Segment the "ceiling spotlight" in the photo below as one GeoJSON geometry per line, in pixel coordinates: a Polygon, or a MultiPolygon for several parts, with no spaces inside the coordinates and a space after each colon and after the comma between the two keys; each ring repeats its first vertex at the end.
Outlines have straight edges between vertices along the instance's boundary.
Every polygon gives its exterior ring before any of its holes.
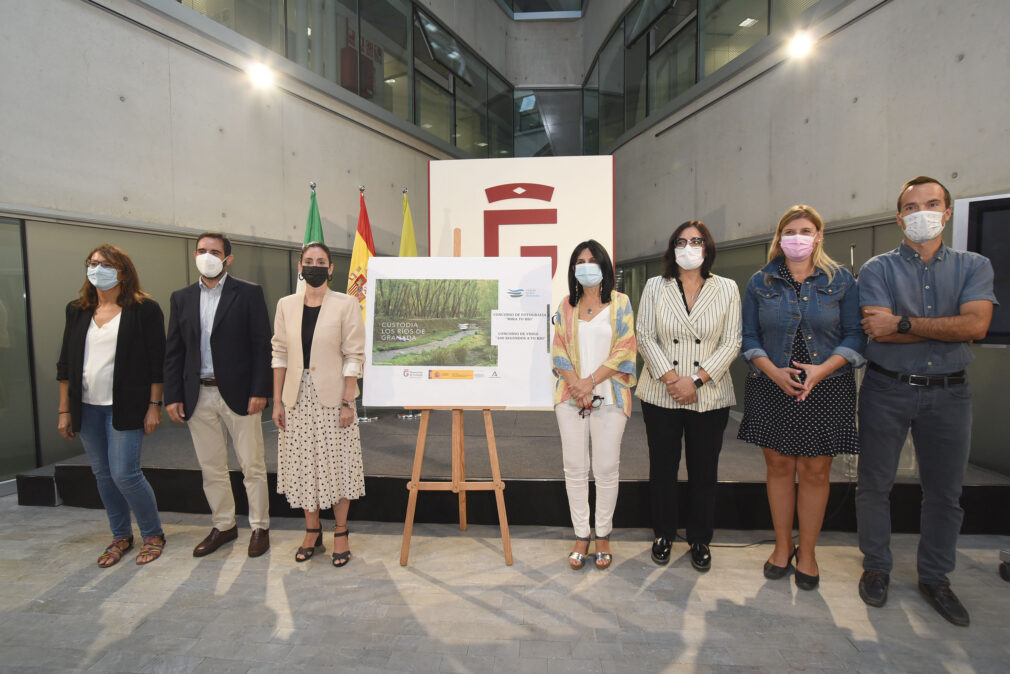
{"type": "Polygon", "coordinates": [[[396,79],[394,78],[388,78],[383,81],[388,85],[392,85],[396,83],[396,79]]]}
{"type": "Polygon", "coordinates": [[[504,149],[503,150],[499,150],[499,154],[504,155],[510,154],[509,153],[509,151],[504,149]]]}
{"type": "Polygon", "coordinates": [[[268,87],[273,85],[274,81],[274,75],[273,71],[262,63],[251,63],[248,67],[246,71],[249,77],[254,84],[259,87],[268,87]]]}
{"type": "Polygon", "coordinates": [[[420,126],[425,129],[430,129],[432,128],[432,124],[430,123],[424,123],[420,126]]]}
{"type": "Polygon", "coordinates": [[[488,143],[486,142],[478,142],[475,144],[479,147],[487,147],[488,143]]]}
{"type": "Polygon", "coordinates": [[[788,52],[791,57],[796,58],[803,58],[809,54],[813,47],[814,41],[806,31],[799,31],[790,40],[788,46],[788,52]]]}
{"type": "Polygon", "coordinates": [[[746,28],[752,27],[758,23],[758,20],[751,18],[746,18],[739,23],[739,27],[746,28]]]}

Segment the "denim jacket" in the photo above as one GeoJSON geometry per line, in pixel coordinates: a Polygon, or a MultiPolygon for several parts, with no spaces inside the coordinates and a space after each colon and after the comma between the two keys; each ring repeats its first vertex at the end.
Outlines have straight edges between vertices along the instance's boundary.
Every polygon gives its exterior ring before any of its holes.
{"type": "Polygon", "coordinates": [[[837,269],[830,283],[826,273],[819,268],[803,282],[803,292],[796,294],[791,284],[777,272],[782,259],[777,257],[753,275],[745,290],[742,306],[742,355],[755,373],[759,370],[749,361],[765,355],[779,368],[789,365],[794,337],[799,325],[806,338],[812,363],[820,364],[836,353],[846,359],[851,367],[842,367],[834,375],[866,364],[862,354],[867,340],[862,327],[857,285],[852,274],[844,268],[837,269]]]}

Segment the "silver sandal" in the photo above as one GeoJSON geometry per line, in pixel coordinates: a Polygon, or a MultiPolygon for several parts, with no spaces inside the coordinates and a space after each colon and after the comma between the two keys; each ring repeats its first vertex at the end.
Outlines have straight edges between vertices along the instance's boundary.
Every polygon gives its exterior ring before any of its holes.
{"type": "MultiPolygon", "coordinates": [[[[607,569],[611,565],[613,558],[612,553],[597,552],[594,554],[595,558],[595,563],[597,568],[603,570],[607,569]]],[[[606,536],[596,536],[597,541],[603,540],[608,542],[610,538],[610,533],[606,536]]]]}
{"type": "MultiPolygon", "coordinates": [[[[568,559],[571,570],[580,570],[584,567],[584,563],[588,555],[574,551],[569,554],[568,559]]],[[[580,537],[576,536],[576,541],[587,542],[587,543],[591,541],[591,537],[580,537]]]]}

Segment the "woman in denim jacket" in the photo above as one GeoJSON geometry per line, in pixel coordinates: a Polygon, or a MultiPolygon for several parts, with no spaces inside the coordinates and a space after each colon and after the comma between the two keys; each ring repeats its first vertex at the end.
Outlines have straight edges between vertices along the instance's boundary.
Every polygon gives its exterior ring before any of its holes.
{"type": "Polygon", "coordinates": [[[852,368],[862,366],[865,337],[861,327],[858,291],[853,275],[828,257],[823,248],[823,221],[811,206],[799,205],[791,207],[779,221],[769,254],[769,262],[749,280],[743,299],[742,355],[752,368],[745,387],[745,412],[737,438],[763,447],[767,470],[767,490],[776,539],[775,548],[763,571],[768,579],[784,578],[796,557],[796,586],[810,591],[820,582],[815,550],[826,507],[832,458],[839,453],[858,454],[859,446],[855,423],[856,389],[852,368]],[[792,521],[798,509],[799,547],[792,545],[792,521]]]}

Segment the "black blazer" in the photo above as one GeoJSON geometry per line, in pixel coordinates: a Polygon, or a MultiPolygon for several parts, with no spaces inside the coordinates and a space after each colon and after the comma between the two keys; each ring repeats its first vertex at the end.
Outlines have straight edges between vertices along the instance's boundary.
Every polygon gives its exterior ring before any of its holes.
{"type": "MultiPolygon", "coordinates": [[[[272,397],[271,332],[264,294],[260,286],[228,275],[225,279],[221,297],[215,314],[211,337],[211,347],[218,390],[229,408],[239,415],[247,415],[249,397],[272,397]]],[[[200,282],[172,293],[170,303],[171,307],[164,367],[165,404],[183,402],[186,420],[192,417],[199,397],[201,361],[200,282]]]]}
{"type": "MultiPolygon", "coordinates": [[[[165,349],[165,330],[163,313],[156,301],[150,299],[123,309],[121,314],[114,363],[113,388],[113,428],[123,431],[142,428],[150,404],[150,385],[163,382],[163,364],[165,349]]],[[[83,368],[86,337],[93,315],[93,309],[83,310],[74,301],[66,306],[66,321],[60,356],[57,366],[57,380],[69,382],[69,396],[73,430],[78,433],[81,429],[83,368]]]]}

